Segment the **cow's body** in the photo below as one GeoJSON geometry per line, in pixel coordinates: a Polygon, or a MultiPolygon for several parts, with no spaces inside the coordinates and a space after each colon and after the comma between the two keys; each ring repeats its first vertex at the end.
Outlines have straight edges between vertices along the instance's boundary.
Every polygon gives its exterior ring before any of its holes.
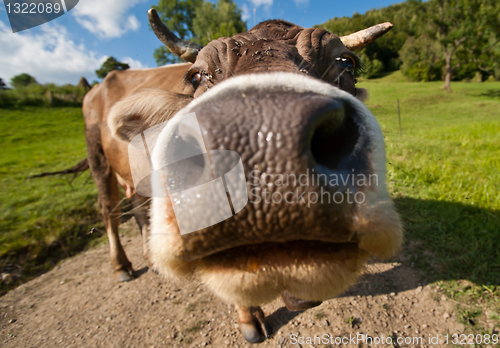
{"type": "Polygon", "coordinates": [[[132,273],[132,266],[121,245],[118,234],[120,215],[118,185],[126,189],[126,195],[131,198],[134,206],[134,214],[140,226],[144,242],[144,254],[148,253],[146,245],[149,221],[147,215],[147,200],[135,194],[133,181],[131,175],[127,148],[128,143],[112,136],[108,124],[108,118],[110,110],[116,103],[130,96],[151,88],[178,94],[185,92],[185,87],[181,82],[191,63],[181,63],[157,68],[137,70],[113,71],[108,74],[101,84],[96,85],[86,95],[83,102],[83,114],[85,122],[89,165],[93,176],[98,188],[101,208],[110,244],[111,261],[115,277],[122,281],[131,279],[132,273]]]}
{"type": "MultiPolygon", "coordinates": [[[[145,249],[155,269],[168,276],[194,275],[224,300],[236,306],[241,330],[249,342],[260,342],[267,334],[263,312],[259,306],[281,295],[287,307],[293,310],[306,309],[338,294],[354,283],[369,255],[384,257],[392,256],[402,243],[402,226],[385,187],[385,156],[382,133],[376,119],[358,99],[361,91],[355,87],[354,70],[359,61],[345,45],[349,42],[321,29],[305,29],[283,21],[265,21],[246,33],[213,41],[201,50],[191,45],[179,48],[182,43],[156,20],[154,11],[149,11],[153,29],[170,50],[194,64],[181,64],[162,68],[111,73],[100,86],[94,87],[83,101],[89,164],[98,188],[100,201],[110,244],[112,267],[119,280],[130,280],[132,266],[119,242],[118,184],[123,185],[137,207],[135,211],[144,237],[145,249]],[[249,202],[230,218],[208,227],[182,235],[167,189],[169,171],[153,177],[152,234],[148,239],[149,220],[145,208],[146,199],[135,194],[127,150],[128,143],[141,135],[145,144],[144,130],[173,118],[160,133],[150,156],[151,167],[162,170],[174,142],[187,141],[186,146],[194,145],[180,135],[174,138],[169,127],[189,113],[195,113],[204,144],[211,151],[228,150],[240,154],[248,192],[257,189],[256,200],[249,202]],[[278,203],[265,201],[264,192],[270,186],[257,179],[266,174],[310,177],[318,172],[331,177],[352,174],[378,177],[376,185],[364,185],[357,182],[338,184],[314,182],[306,185],[276,185],[272,190],[297,199],[278,203]],[[367,198],[362,202],[311,203],[311,194],[340,194],[343,198],[351,189],[367,198]],[[257,167],[261,176],[250,174],[257,167]],[[308,201],[299,198],[307,193],[308,201]]],[[[199,210],[192,219],[200,219],[211,212],[199,210]]],[[[372,28],[366,31],[371,40],[379,34],[372,28]]],[[[359,42],[363,37],[358,34],[353,40],[359,42]]]]}

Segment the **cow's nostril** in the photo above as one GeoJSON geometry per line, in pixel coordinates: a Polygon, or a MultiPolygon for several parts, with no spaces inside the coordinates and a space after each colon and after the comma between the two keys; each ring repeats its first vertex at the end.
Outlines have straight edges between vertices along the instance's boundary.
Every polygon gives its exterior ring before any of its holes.
{"type": "Polygon", "coordinates": [[[320,116],[321,120],[314,130],[311,139],[311,152],[313,157],[317,163],[331,170],[338,169],[342,160],[353,153],[355,147],[359,137],[359,128],[354,119],[352,114],[353,110],[349,106],[345,106],[343,109],[329,110],[320,116]]]}

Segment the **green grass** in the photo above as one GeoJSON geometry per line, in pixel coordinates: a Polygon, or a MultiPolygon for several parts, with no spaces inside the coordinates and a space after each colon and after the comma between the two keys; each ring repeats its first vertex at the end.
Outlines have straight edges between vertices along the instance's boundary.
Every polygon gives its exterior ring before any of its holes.
{"type": "Polygon", "coordinates": [[[0,160],[0,193],[2,200],[0,207],[0,270],[9,272],[22,270],[24,276],[32,275],[51,267],[61,258],[70,255],[79,250],[96,236],[90,236],[86,233],[99,219],[96,203],[96,189],[88,170],[72,181],[72,176],[62,177],[47,177],[27,180],[25,177],[43,172],[61,170],[72,166],[86,157],[86,148],[84,136],[84,125],[80,108],[54,108],[32,107],[16,110],[0,109],[0,146],[2,153],[0,160]]]}
{"type": "Polygon", "coordinates": [[[412,262],[421,269],[426,280],[431,282],[438,281],[446,294],[453,298],[453,293],[463,291],[456,281],[463,279],[471,282],[471,288],[458,301],[465,304],[471,301],[479,306],[486,301],[498,312],[500,296],[500,83],[452,83],[453,93],[446,93],[441,88],[443,82],[409,83],[397,72],[380,79],[363,81],[360,86],[368,89],[370,96],[367,104],[381,125],[386,143],[388,175],[388,187],[403,218],[407,248],[410,252],[412,262]],[[397,103],[400,99],[402,131],[402,138],[399,134],[397,103]]]}

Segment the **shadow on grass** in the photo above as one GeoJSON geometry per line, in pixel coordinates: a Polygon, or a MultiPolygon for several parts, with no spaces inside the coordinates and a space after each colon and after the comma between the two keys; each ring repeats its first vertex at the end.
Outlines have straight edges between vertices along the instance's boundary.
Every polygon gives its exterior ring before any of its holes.
{"type": "Polygon", "coordinates": [[[411,258],[416,267],[422,270],[427,280],[431,282],[439,280],[453,280],[466,279],[481,285],[500,285],[500,211],[476,207],[472,205],[431,200],[422,200],[410,198],[397,198],[396,205],[403,218],[407,243],[411,258]]]}
{"type": "Polygon", "coordinates": [[[500,211],[475,207],[471,205],[432,200],[423,200],[411,198],[397,198],[395,203],[404,223],[405,235],[404,260],[402,264],[385,272],[363,276],[358,283],[348,291],[345,295],[376,295],[407,290],[438,281],[468,280],[479,286],[500,286],[500,211]],[[412,282],[405,275],[407,267],[412,267],[419,271],[421,278],[412,282]]]}
{"type": "MultiPolygon", "coordinates": [[[[500,211],[480,208],[469,205],[439,201],[408,198],[397,198],[395,202],[404,222],[406,244],[404,249],[405,257],[401,264],[384,272],[367,274],[361,277],[357,284],[340,296],[362,296],[387,294],[409,290],[441,280],[449,281],[466,279],[480,286],[500,286],[500,211]],[[420,271],[421,278],[407,277],[410,266],[420,271]]],[[[296,317],[301,312],[289,312],[283,306],[265,318],[271,323],[273,334],[296,317]]]]}
{"type": "Polygon", "coordinates": [[[483,96],[487,97],[500,99],[500,89],[490,89],[484,92],[479,94],[479,96],[483,96]]]}

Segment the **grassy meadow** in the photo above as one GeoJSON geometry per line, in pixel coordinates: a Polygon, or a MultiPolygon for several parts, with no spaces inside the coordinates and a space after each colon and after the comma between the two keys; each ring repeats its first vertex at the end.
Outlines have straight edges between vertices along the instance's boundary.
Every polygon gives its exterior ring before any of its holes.
{"type": "Polygon", "coordinates": [[[84,124],[80,108],[25,107],[18,109],[0,109],[0,146],[2,153],[0,160],[0,194],[2,198],[0,206],[0,271],[16,274],[21,273],[25,279],[51,268],[62,258],[69,256],[82,249],[94,237],[86,234],[100,220],[97,209],[96,200],[97,191],[88,170],[73,180],[73,175],[25,179],[31,175],[65,169],[74,165],[86,157],[86,148],[84,136],[84,124]]]}
{"type": "MultiPolygon", "coordinates": [[[[446,93],[441,88],[443,82],[411,83],[397,72],[379,79],[360,81],[359,86],[367,89],[370,95],[367,105],[379,121],[385,137],[388,160],[388,187],[404,220],[407,248],[413,264],[421,271],[426,282],[434,282],[449,296],[456,300],[465,323],[468,317],[485,316],[493,320],[498,320],[500,305],[500,82],[476,83],[452,82],[453,93],[446,93]],[[401,107],[402,137],[398,133],[397,99],[401,107]]],[[[61,177],[48,177],[26,180],[26,176],[71,167],[86,156],[83,119],[79,108],[63,108],[28,107],[19,109],[0,109],[0,145],[3,151],[0,160],[0,192],[2,199],[0,207],[0,269],[22,269],[24,275],[29,276],[53,266],[54,262],[72,254],[91,244],[103,232],[92,235],[86,234],[92,226],[100,226],[95,187],[88,171],[73,180],[71,176],[61,177]]]]}

